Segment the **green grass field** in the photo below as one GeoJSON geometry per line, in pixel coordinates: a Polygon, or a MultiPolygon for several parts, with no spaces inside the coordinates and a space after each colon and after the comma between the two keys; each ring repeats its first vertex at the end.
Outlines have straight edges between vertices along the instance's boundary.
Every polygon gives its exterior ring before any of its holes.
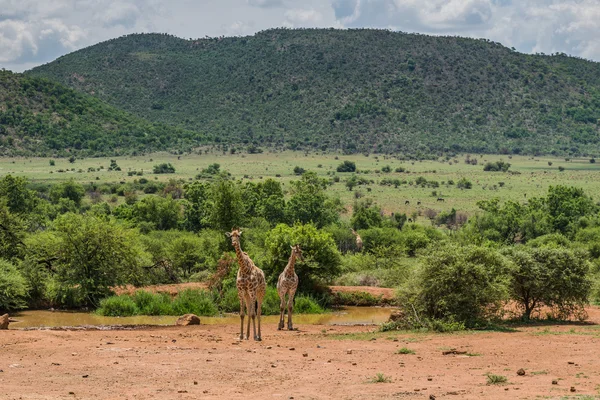
{"type": "Polygon", "coordinates": [[[114,157],[123,171],[107,171],[111,158],[98,158],[78,159],[72,164],[66,159],[55,159],[55,165],[51,166],[48,158],[0,158],[0,175],[10,174],[27,177],[31,182],[59,182],[72,178],[81,183],[132,182],[140,176],[128,176],[127,171],[143,171],[146,179],[164,181],[175,178],[190,181],[204,168],[213,163],[219,163],[222,170],[227,170],[237,179],[257,182],[263,179],[272,178],[280,180],[286,188],[290,181],[299,178],[292,172],[296,165],[325,177],[340,176],[340,181],[332,185],[328,190],[331,195],[338,196],[350,209],[357,191],[373,199],[387,212],[405,212],[409,214],[431,208],[439,211],[453,208],[471,213],[477,209],[476,203],[481,200],[497,197],[504,200],[524,201],[529,198],[546,194],[548,186],[560,184],[581,187],[591,196],[596,196],[600,188],[600,164],[591,164],[588,159],[573,159],[567,162],[564,158],[538,157],[487,155],[477,156],[478,165],[465,164],[463,155],[448,161],[405,161],[373,155],[367,156],[359,154],[345,156],[332,154],[306,154],[299,152],[224,155],[216,153],[185,155],[179,156],[163,153],[134,157],[114,157]],[[352,173],[336,173],[336,167],[344,160],[355,161],[360,176],[375,182],[369,185],[357,186],[352,192],[346,188],[345,181],[352,173]],[[378,185],[383,178],[401,179],[412,183],[420,176],[440,184],[439,188],[423,188],[405,183],[398,188],[378,185]],[[483,171],[484,162],[502,160],[512,163],[511,170],[521,174],[483,171]],[[165,162],[172,163],[177,173],[156,175],[152,173],[153,166],[165,162]],[[456,182],[463,177],[469,179],[473,185],[472,189],[461,189],[446,183],[450,180],[456,182]],[[391,173],[376,172],[388,164],[391,168],[391,173]],[[404,167],[409,173],[392,172],[398,167],[404,167]],[[96,172],[88,172],[89,167],[96,168],[96,172]],[[438,197],[444,197],[444,202],[437,201],[438,197]],[[558,166],[565,167],[564,171],[559,171],[558,166]]]}

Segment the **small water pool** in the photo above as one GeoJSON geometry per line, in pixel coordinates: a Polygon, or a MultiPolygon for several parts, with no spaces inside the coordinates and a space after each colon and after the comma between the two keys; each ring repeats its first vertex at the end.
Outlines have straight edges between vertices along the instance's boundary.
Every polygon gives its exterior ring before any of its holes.
{"type": "MultiPolygon", "coordinates": [[[[100,316],[93,313],[62,311],[36,310],[26,310],[10,316],[19,322],[10,323],[9,329],[53,327],[99,326],[120,325],[173,325],[178,317],[174,316],[143,316],[121,317],[110,317],[100,316]]],[[[392,308],[372,307],[346,307],[322,314],[294,314],[294,324],[329,325],[378,324],[387,321],[392,311],[392,308]]],[[[235,314],[228,314],[218,317],[200,317],[202,324],[239,324],[239,316],[235,314]]],[[[264,324],[277,324],[279,320],[279,315],[261,317],[264,324]]]]}

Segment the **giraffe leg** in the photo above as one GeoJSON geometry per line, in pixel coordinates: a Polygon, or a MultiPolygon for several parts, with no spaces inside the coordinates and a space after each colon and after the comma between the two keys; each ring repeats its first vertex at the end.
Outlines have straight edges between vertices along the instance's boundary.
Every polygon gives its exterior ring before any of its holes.
{"type": "MultiPolygon", "coordinates": [[[[256,297],[257,296],[254,295],[250,296],[249,308],[250,306],[249,315],[251,316],[252,324],[252,331],[254,340],[256,340],[257,336],[256,335],[256,297]]],[[[248,339],[250,335],[250,319],[249,317],[248,324],[248,339]]]]}
{"type": "Polygon", "coordinates": [[[295,292],[295,290],[291,290],[289,293],[288,302],[287,301],[288,311],[288,330],[293,330],[292,316],[293,312],[293,304],[295,292]]]}
{"type": "Polygon", "coordinates": [[[242,340],[244,339],[244,334],[243,336],[244,328],[245,307],[245,303],[244,298],[240,291],[238,289],[238,295],[240,303],[240,334],[239,339],[242,340]]]}
{"type": "Polygon", "coordinates": [[[278,330],[282,330],[284,326],[284,322],[285,304],[285,292],[281,293],[279,293],[280,301],[280,319],[278,327],[278,330]]]}
{"type": "Polygon", "coordinates": [[[244,339],[249,340],[250,334],[250,327],[251,321],[253,314],[253,303],[251,300],[251,296],[248,294],[245,295],[246,309],[248,317],[246,333],[244,339]]]}
{"type": "Polygon", "coordinates": [[[257,341],[262,341],[261,330],[261,322],[262,306],[263,298],[259,296],[257,299],[257,305],[258,325],[258,335],[256,338],[257,341]]]}

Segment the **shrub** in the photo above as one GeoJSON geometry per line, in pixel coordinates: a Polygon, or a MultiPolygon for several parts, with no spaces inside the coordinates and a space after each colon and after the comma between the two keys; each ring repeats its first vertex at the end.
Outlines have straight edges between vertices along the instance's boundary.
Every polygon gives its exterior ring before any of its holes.
{"type": "Polygon", "coordinates": [[[396,354],[406,354],[404,355],[412,354],[410,355],[415,354],[415,351],[411,349],[404,347],[399,349],[396,352],[396,354]]]}
{"type": "Polygon", "coordinates": [[[172,308],[175,315],[181,315],[189,313],[195,314],[201,316],[214,316],[218,314],[218,309],[210,293],[205,291],[187,289],[180,292],[175,298],[172,303],[172,308]]]}
{"type": "Polygon", "coordinates": [[[301,175],[305,173],[307,171],[303,168],[298,166],[295,166],[293,170],[294,174],[297,175],[301,175]]]}
{"type": "Polygon", "coordinates": [[[119,296],[112,296],[104,299],[100,301],[100,307],[96,311],[97,314],[104,316],[132,316],[138,314],[138,310],[136,304],[130,296],[126,295],[119,296]]]}
{"type": "Polygon", "coordinates": [[[490,162],[486,163],[483,170],[485,171],[498,172],[507,172],[511,165],[512,164],[499,160],[501,161],[494,162],[490,162]]]}
{"type": "Polygon", "coordinates": [[[472,187],[472,183],[464,177],[459,180],[458,180],[456,184],[457,188],[462,189],[471,189],[472,187]]]}
{"type": "Polygon", "coordinates": [[[138,290],[133,294],[132,298],[137,308],[137,313],[143,315],[170,315],[174,314],[171,304],[171,299],[169,295],[165,293],[159,293],[155,294],[142,290],[138,290]]]}
{"type": "Polygon", "coordinates": [[[337,167],[337,172],[354,172],[356,171],[356,167],[355,162],[350,161],[346,160],[337,167]]]}
{"type": "Polygon", "coordinates": [[[505,376],[498,375],[492,374],[487,374],[487,384],[499,384],[506,383],[507,381],[507,377],[505,376]]]}
{"type": "Polygon", "coordinates": [[[0,310],[6,311],[25,308],[27,305],[26,300],[28,292],[28,289],[25,278],[21,275],[15,266],[9,262],[4,260],[0,260],[0,310]]]}
{"type": "Polygon", "coordinates": [[[325,311],[318,303],[313,297],[309,296],[301,295],[297,295],[294,299],[294,308],[293,312],[300,314],[321,314],[325,312],[325,311]]]}
{"type": "Polygon", "coordinates": [[[153,170],[154,174],[158,174],[175,173],[175,168],[170,164],[172,163],[164,163],[153,166],[153,170]]]}
{"type": "Polygon", "coordinates": [[[423,258],[421,267],[413,278],[404,285],[399,292],[399,303],[405,314],[415,318],[417,324],[423,318],[445,322],[463,324],[467,327],[475,327],[499,315],[502,303],[508,296],[507,286],[509,263],[503,256],[494,250],[475,246],[460,246],[452,244],[436,248],[429,256],[423,258]]]}

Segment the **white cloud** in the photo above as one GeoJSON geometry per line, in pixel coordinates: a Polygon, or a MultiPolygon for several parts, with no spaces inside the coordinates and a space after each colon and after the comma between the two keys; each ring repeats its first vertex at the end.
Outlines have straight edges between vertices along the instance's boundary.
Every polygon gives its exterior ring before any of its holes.
{"type": "Polygon", "coordinates": [[[285,12],[284,15],[286,18],[286,20],[294,26],[301,25],[299,26],[313,25],[319,22],[323,17],[321,13],[311,8],[312,9],[291,9],[285,12]]]}

